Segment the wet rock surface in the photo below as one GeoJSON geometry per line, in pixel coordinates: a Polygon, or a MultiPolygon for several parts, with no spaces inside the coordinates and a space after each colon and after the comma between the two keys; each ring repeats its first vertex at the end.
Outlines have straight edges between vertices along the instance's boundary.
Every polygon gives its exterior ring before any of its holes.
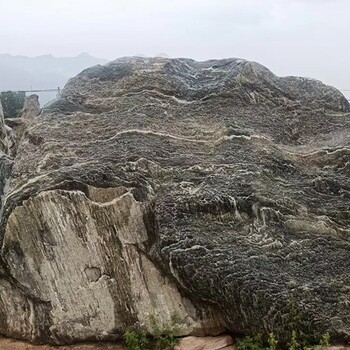
{"type": "Polygon", "coordinates": [[[294,77],[279,78],[259,64],[235,59],[201,62],[185,59],[121,58],[105,66],[97,66],[84,71],[68,83],[61,98],[31,122],[19,144],[2,217],[0,280],[0,333],[34,342],[67,343],[88,340],[116,340],[129,328],[139,324],[152,332],[152,318],[162,325],[170,325],[176,314],[182,334],[216,334],[225,329],[246,334],[273,332],[283,339],[290,323],[290,301],[294,299],[315,333],[330,331],[334,339],[349,340],[350,332],[349,294],[350,282],[350,146],[350,106],[339,91],[314,80],[294,77]]]}

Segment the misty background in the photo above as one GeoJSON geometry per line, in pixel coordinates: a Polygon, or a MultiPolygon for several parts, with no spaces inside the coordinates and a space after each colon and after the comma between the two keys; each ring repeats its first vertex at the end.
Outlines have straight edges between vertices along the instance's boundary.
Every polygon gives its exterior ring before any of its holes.
{"type": "MultiPolygon", "coordinates": [[[[14,0],[0,2],[0,91],[62,88],[68,79],[89,66],[101,64],[121,56],[143,55],[148,56],[188,57],[198,60],[214,58],[235,57],[256,61],[266,66],[279,76],[294,75],[315,78],[341,89],[350,100],[350,77],[349,73],[350,51],[349,45],[350,31],[348,19],[350,12],[350,0],[179,0],[175,1],[155,0],[60,0],[14,0]]],[[[55,97],[55,92],[40,96],[42,104],[55,97]]]]}

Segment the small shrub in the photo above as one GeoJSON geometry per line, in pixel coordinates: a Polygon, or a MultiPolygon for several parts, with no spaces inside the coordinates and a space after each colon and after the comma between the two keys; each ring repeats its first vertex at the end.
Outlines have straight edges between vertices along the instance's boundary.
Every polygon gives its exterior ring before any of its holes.
{"type": "Polygon", "coordinates": [[[140,346],[139,335],[134,331],[127,331],[124,335],[124,339],[126,346],[127,350],[141,350],[140,346]]]}
{"type": "Polygon", "coordinates": [[[161,335],[161,336],[155,339],[155,345],[154,343],[155,348],[153,349],[158,350],[171,350],[178,344],[179,344],[180,339],[175,337],[175,335],[171,334],[164,334],[166,335],[161,335]]]}
{"type": "Polygon", "coordinates": [[[171,323],[169,327],[165,327],[159,323],[159,320],[153,315],[150,316],[150,320],[154,335],[154,350],[170,350],[174,348],[181,340],[177,337],[179,331],[179,327],[181,320],[179,316],[174,313],[171,318],[171,323]]]}
{"type": "Polygon", "coordinates": [[[175,313],[173,314],[172,314],[171,318],[171,322],[172,328],[177,328],[177,331],[182,321],[179,315],[175,313]]]}
{"type": "Polygon", "coordinates": [[[153,314],[150,318],[151,325],[153,329],[154,336],[152,337],[147,334],[145,330],[143,330],[140,332],[131,331],[127,331],[124,336],[124,340],[126,345],[127,350],[171,350],[181,341],[177,336],[181,319],[176,315],[172,315],[172,321],[170,327],[166,328],[162,326],[153,314]]]}
{"type": "MultiPolygon", "coordinates": [[[[300,339],[304,341],[311,338],[314,339],[315,335],[304,334],[301,332],[294,329],[291,333],[290,339],[287,344],[282,343],[288,347],[279,347],[280,349],[297,350],[325,350],[330,344],[330,335],[328,332],[323,335],[316,346],[317,343],[301,343],[300,339]]],[[[267,337],[262,337],[261,335],[253,336],[255,337],[247,336],[237,340],[237,345],[236,343],[237,350],[278,350],[279,340],[275,337],[274,333],[270,333],[267,337]]]]}
{"type": "Polygon", "coordinates": [[[264,349],[264,345],[262,339],[263,338],[259,335],[253,337],[247,336],[243,338],[238,340],[236,345],[238,350],[262,350],[264,349]]]}
{"type": "Polygon", "coordinates": [[[278,341],[274,335],[273,333],[270,333],[268,337],[268,345],[269,345],[268,349],[271,350],[277,350],[277,347],[278,341]]]}
{"type": "Polygon", "coordinates": [[[330,334],[331,333],[327,332],[326,333],[322,335],[320,342],[320,346],[321,348],[325,348],[329,346],[330,344],[330,334]]]}
{"type": "Polygon", "coordinates": [[[291,333],[291,338],[288,343],[290,347],[293,343],[293,350],[304,350],[315,345],[319,344],[319,339],[315,333],[312,326],[310,322],[308,322],[301,309],[294,298],[291,298],[289,302],[289,322],[287,326],[287,332],[291,333]]]}
{"type": "Polygon", "coordinates": [[[290,342],[288,344],[288,350],[301,350],[302,348],[298,340],[298,335],[296,331],[294,330],[293,329],[290,342]]]}
{"type": "Polygon", "coordinates": [[[143,350],[150,349],[150,344],[151,346],[150,340],[146,332],[144,330],[139,333],[138,333],[134,331],[127,331],[124,335],[124,339],[126,346],[127,350],[143,350]]]}
{"type": "Polygon", "coordinates": [[[162,330],[158,320],[154,315],[150,315],[149,317],[151,326],[152,328],[153,333],[156,337],[161,335],[162,334],[162,330]]]}

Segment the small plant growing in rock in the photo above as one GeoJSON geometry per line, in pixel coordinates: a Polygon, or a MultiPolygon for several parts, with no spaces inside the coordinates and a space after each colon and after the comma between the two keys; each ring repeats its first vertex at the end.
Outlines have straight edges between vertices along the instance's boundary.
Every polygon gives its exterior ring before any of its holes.
{"type": "Polygon", "coordinates": [[[275,336],[274,333],[270,333],[268,337],[268,345],[269,345],[268,349],[271,350],[277,350],[278,341],[275,336]]]}
{"type": "Polygon", "coordinates": [[[127,350],[142,350],[149,349],[150,345],[150,340],[145,330],[142,331],[138,333],[135,331],[127,331],[124,335],[124,339],[126,346],[127,350]]]}
{"type": "Polygon", "coordinates": [[[286,329],[291,333],[291,338],[288,344],[290,350],[305,350],[318,344],[319,342],[319,337],[315,334],[311,323],[307,321],[301,309],[294,298],[291,298],[289,302],[289,322],[286,329]]]}
{"type": "Polygon", "coordinates": [[[238,350],[261,350],[265,349],[263,341],[261,335],[256,335],[258,336],[250,337],[252,336],[247,336],[243,338],[238,340],[236,345],[238,350]]]}
{"type": "Polygon", "coordinates": [[[277,347],[278,341],[275,336],[274,333],[270,333],[266,339],[259,334],[253,337],[247,336],[237,341],[237,349],[240,350],[277,350],[277,347]]]}
{"type": "Polygon", "coordinates": [[[237,350],[276,350],[280,349],[297,350],[325,350],[330,344],[330,332],[325,333],[321,336],[315,332],[311,324],[306,317],[294,298],[289,299],[288,312],[288,318],[286,324],[284,324],[284,329],[285,333],[291,335],[278,340],[273,332],[267,335],[247,336],[237,341],[237,350]]]}
{"type": "Polygon", "coordinates": [[[171,323],[170,327],[165,327],[161,325],[154,315],[151,315],[150,318],[151,325],[153,329],[154,335],[154,350],[170,350],[174,348],[181,340],[177,337],[179,331],[179,327],[181,320],[178,315],[174,314],[171,318],[171,323]]]}
{"type": "Polygon", "coordinates": [[[247,336],[243,338],[237,340],[236,346],[238,350],[275,350],[288,348],[286,349],[290,350],[325,350],[330,344],[330,335],[328,332],[323,334],[317,345],[317,343],[306,343],[302,344],[300,340],[304,341],[309,338],[313,339],[316,337],[313,335],[306,334],[300,338],[300,332],[294,329],[291,333],[290,340],[286,343],[283,344],[287,347],[278,347],[279,341],[275,336],[274,333],[271,333],[267,336],[262,337],[261,335],[253,336],[247,336]]]}
{"type": "Polygon", "coordinates": [[[301,348],[300,344],[298,340],[298,336],[296,331],[294,330],[293,329],[290,342],[288,344],[288,350],[300,350],[301,348]]]}
{"type": "Polygon", "coordinates": [[[151,314],[150,318],[150,322],[153,329],[153,337],[147,334],[145,330],[139,332],[133,331],[127,331],[124,335],[124,339],[126,346],[126,350],[171,350],[181,341],[177,336],[179,329],[179,325],[181,321],[177,315],[173,315],[170,327],[163,327],[155,316],[151,314]]]}
{"type": "Polygon", "coordinates": [[[331,333],[327,332],[326,333],[322,335],[320,342],[320,346],[322,350],[323,349],[329,346],[330,344],[330,334],[331,333]]]}

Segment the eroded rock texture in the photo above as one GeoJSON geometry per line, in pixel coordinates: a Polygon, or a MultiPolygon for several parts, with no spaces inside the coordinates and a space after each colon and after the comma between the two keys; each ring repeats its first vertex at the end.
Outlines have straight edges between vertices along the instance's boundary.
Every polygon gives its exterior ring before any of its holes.
{"type": "Polygon", "coordinates": [[[293,77],[279,78],[259,64],[235,59],[201,62],[185,59],[168,59],[122,58],[104,66],[97,66],[84,71],[68,83],[61,98],[42,113],[29,125],[18,147],[10,188],[3,213],[2,279],[0,283],[0,332],[6,335],[35,341],[62,343],[83,340],[109,340],[117,338],[128,328],[138,323],[152,331],[152,315],[162,324],[169,325],[175,313],[181,320],[183,334],[212,334],[225,328],[248,334],[273,332],[282,337],[288,327],[290,301],[295,299],[305,319],[310,321],[315,332],[330,331],[334,337],[344,340],[350,336],[350,242],[350,107],[343,95],[335,89],[313,80],[293,77]]]}
{"type": "Polygon", "coordinates": [[[16,155],[17,147],[24,133],[36,116],[40,114],[41,110],[38,95],[33,94],[27,97],[24,104],[21,117],[19,118],[8,118],[5,120],[6,128],[8,135],[9,151],[9,155],[14,158],[16,155]]]}
{"type": "Polygon", "coordinates": [[[10,144],[11,146],[10,136],[9,132],[5,124],[3,110],[2,106],[0,101],[0,214],[2,214],[2,208],[4,207],[5,195],[8,188],[13,162],[13,161],[9,155],[10,153],[10,144]]]}

